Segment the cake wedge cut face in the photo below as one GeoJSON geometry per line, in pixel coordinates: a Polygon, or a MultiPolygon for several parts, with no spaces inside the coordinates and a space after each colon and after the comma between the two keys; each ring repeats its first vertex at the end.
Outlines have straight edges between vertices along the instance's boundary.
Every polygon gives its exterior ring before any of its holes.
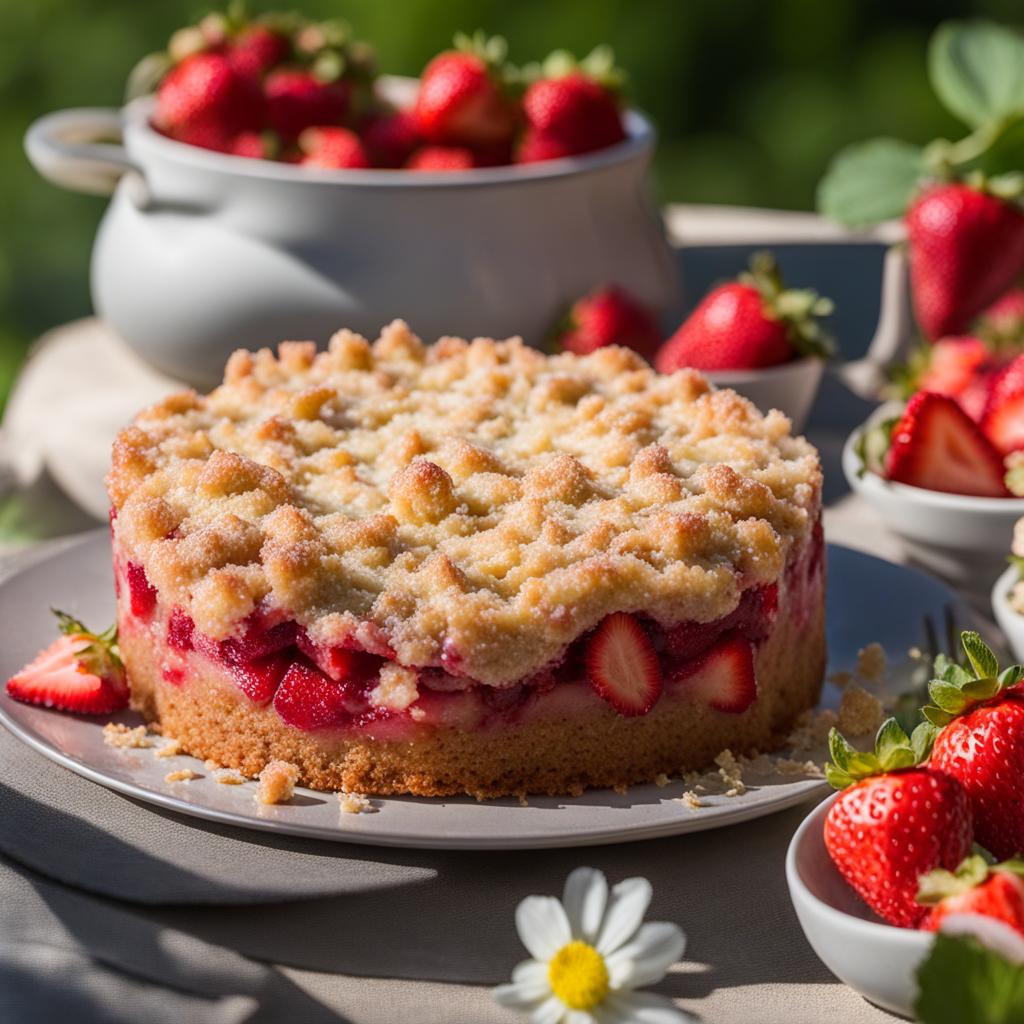
{"type": "Polygon", "coordinates": [[[206,396],[182,392],[141,413],[116,439],[109,479],[120,642],[135,705],[191,753],[255,775],[272,759],[295,763],[308,786],[376,793],[455,794],[572,793],[588,786],[626,785],[706,765],[722,750],[764,749],[817,699],[824,667],[824,558],[820,524],[821,471],[816,451],[776,411],[764,416],[732,391],[714,389],[695,371],[658,375],[628,349],[606,348],[585,357],[545,355],[514,340],[445,338],[427,347],[397,320],[373,343],[341,330],[324,353],[297,342],[230,358],[222,386],[206,396]]]}

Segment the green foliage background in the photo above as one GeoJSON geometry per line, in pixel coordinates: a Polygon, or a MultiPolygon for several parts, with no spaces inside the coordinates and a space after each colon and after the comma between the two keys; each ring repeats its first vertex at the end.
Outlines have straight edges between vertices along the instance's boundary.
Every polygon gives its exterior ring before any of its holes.
{"type": "MultiPolygon", "coordinates": [[[[916,142],[962,133],[929,91],[925,73],[926,42],[935,25],[949,17],[986,16],[1009,22],[1021,21],[1021,0],[568,0],[302,0],[296,5],[312,16],[345,16],[360,36],[376,44],[382,69],[416,75],[429,57],[449,43],[454,30],[479,28],[508,37],[512,59],[526,62],[560,46],[583,53],[599,42],[610,42],[631,75],[631,100],[652,115],[662,135],[655,171],[661,199],[811,209],[815,185],[831,155],[845,143],[885,133],[916,142]]],[[[39,180],[22,156],[21,139],[29,123],[43,112],[70,106],[117,105],[129,70],[140,55],[161,47],[172,30],[204,11],[194,0],[0,0],[0,401],[30,339],[47,328],[89,312],[87,257],[105,201],[63,192],[39,180]]],[[[251,2],[253,11],[290,4],[251,2]]]]}

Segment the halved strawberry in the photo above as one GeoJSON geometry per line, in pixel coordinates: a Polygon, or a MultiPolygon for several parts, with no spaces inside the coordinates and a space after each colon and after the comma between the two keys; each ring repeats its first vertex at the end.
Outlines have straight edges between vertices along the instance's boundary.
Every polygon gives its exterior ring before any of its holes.
{"type": "Polygon", "coordinates": [[[935,491],[976,496],[1005,497],[1010,495],[1004,481],[1006,470],[999,452],[953,398],[922,390],[913,396],[891,434],[891,445],[885,461],[885,475],[890,480],[935,491]]]}
{"type": "Polygon", "coordinates": [[[115,625],[100,635],[90,632],[80,622],[61,612],[55,611],[62,635],[7,682],[7,692],[14,699],[28,703],[87,714],[108,714],[127,705],[129,693],[117,646],[117,633],[115,625]]]}
{"type": "Polygon", "coordinates": [[[585,656],[587,673],[594,690],[621,715],[629,717],[643,715],[651,710],[661,695],[663,685],[660,664],[650,639],[641,623],[633,615],[620,612],[607,616],[601,623],[588,645],[585,656]]]}
{"type": "Polygon", "coordinates": [[[673,678],[673,683],[682,685],[692,697],[720,712],[738,714],[750,708],[757,696],[752,643],[738,632],[730,632],[702,656],[681,667],[673,678]]]}
{"type": "Polygon", "coordinates": [[[1024,356],[1018,356],[1000,372],[991,389],[981,421],[982,430],[998,451],[1005,454],[1024,448],[1024,356]]]}

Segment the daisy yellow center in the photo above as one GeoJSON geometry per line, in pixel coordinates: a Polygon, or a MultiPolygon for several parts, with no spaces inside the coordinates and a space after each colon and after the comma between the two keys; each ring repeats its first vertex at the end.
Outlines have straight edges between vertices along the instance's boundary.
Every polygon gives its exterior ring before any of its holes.
{"type": "Polygon", "coordinates": [[[604,958],[594,947],[582,941],[575,940],[562,947],[548,963],[548,980],[554,994],[568,1007],[575,1010],[589,1010],[601,1003],[609,993],[609,974],[604,958]]]}

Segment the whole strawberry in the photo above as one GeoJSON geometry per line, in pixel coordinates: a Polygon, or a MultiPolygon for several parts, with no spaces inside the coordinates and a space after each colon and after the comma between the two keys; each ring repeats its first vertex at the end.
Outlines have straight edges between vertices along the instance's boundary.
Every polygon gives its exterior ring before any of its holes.
{"type": "Polygon", "coordinates": [[[163,79],[157,93],[155,126],[171,138],[205,148],[227,151],[233,138],[243,132],[259,130],[262,126],[265,104],[258,85],[251,79],[235,70],[225,55],[213,52],[201,52],[187,58],[173,68],[163,79]]]}
{"type": "Polygon", "coordinates": [[[423,70],[414,109],[419,134],[429,142],[446,145],[473,147],[510,141],[515,127],[514,108],[503,89],[502,80],[505,44],[500,38],[486,39],[478,33],[474,38],[456,36],[456,49],[440,53],[423,70]]]}
{"type": "Polygon", "coordinates": [[[400,110],[392,112],[383,112],[372,115],[364,126],[362,133],[363,142],[375,166],[385,168],[400,168],[419,145],[421,140],[416,119],[412,112],[400,110]]]}
{"type": "Polygon", "coordinates": [[[986,402],[980,420],[981,427],[996,449],[1004,455],[1024,448],[1024,355],[1019,355],[995,375],[988,392],[986,402]]]}
{"type": "Polygon", "coordinates": [[[993,303],[984,310],[978,320],[976,328],[978,333],[983,339],[997,348],[1019,348],[1024,345],[1024,287],[1017,285],[1005,292],[993,303]]]}
{"type": "Polygon", "coordinates": [[[964,631],[960,637],[970,665],[967,669],[941,656],[935,663],[937,677],[929,684],[930,705],[923,710],[925,715],[939,730],[934,742],[930,766],[958,780],[971,800],[977,842],[1002,861],[1024,851],[1024,696],[1019,686],[1024,670],[1017,664],[1000,672],[996,657],[976,632],[964,631]]]}
{"type": "Polygon", "coordinates": [[[299,137],[299,147],[303,154],[301,165],[335,169],[362,169],[371,167],[369,158],[361,140],[353,131],[339,127],[317,127],[305,129],[299,137]]]}
{"type": "Polygon", "coordinates": [[[656,354],[655,367],[665,374],[686,367],[707,370],[757,369],[782,364],[800,355],[826,356],[832,352],[833,344],[817,319],[832,313],[832,302],[808,290],[786,290],[776,263],[771,253],[761,252],[752,256],[749,272],[712,290],[656,354]]]}
{"type": "Polygon", "coordinates": [[[466,147],[433,145],[421,147],[413,152],[403,167],[408,170],[424,172],[442,172],[468,170],[476,166],[474,153],[466,147]]]}
{"type": "Polygon", "coordinates": [[[956,182],[932,186],[917,197],[908,209],[905,219],[908,239],[913,303],[919,326],[930,339],[963,333],[978,314],[1010,287],[1024,267],[1024,215],[1017,205],[966,184],[956,182]]]}
{"type": "Polygon", "coordinates": [[[266,25],[253,24],[243,29],[229,44],[227,50],[228,59],[235,70],[252,78],[259,80],[288,57],[291,47],[288,37],[266,25]]]}
{"type": "Polygon", "coordinates": [[[909,738],[894,718],[888,720],[879,729],[873,753],[856,752],[833,728],[828,741],[833,762],[825,768],[829,782],[840,791],[825,818],[824,841],[830,857],[846,881],[880,918],[899,927],[917,927],[929,911],[916,902],[919,877],[937,867],[953,869],[970,853],[972,837],[971,808],[965,791],[955,779],[925,764],[933,731],[925,722],[909,738]]]}
{"type": "Polygon", "coordinates": [[[921,926],[927,930],[938,930],[945,918],[952,914],[976,914],[1000,920],[1024,937],[1024,861],[1015,859],[990,866],[982,856],[975,854],[963,861],[953,873],[939,868],[921,877],[917,899],[920,904],[931,908],[921,926]]]}
{"type": "Polygon", "coordinates": [[[552,342],[565,350],[580,355],[586,355],[608,345],[620,345],[633,349],[651,361],[661,340],[660,330],[651,313],[626,291],[617,285],[607,285],[593,291],[576,301],[552,333],[552,342]]]}
{"type": "Polygon", "coordinates": [[[349,108],[350,86],[345,80],[324,81],[312,71],[297,67],[283,67],[270,72],[264,83],[269,125],[283,140],[294,141],[306,128],[337,125],[345,118],[349,108]]]}

